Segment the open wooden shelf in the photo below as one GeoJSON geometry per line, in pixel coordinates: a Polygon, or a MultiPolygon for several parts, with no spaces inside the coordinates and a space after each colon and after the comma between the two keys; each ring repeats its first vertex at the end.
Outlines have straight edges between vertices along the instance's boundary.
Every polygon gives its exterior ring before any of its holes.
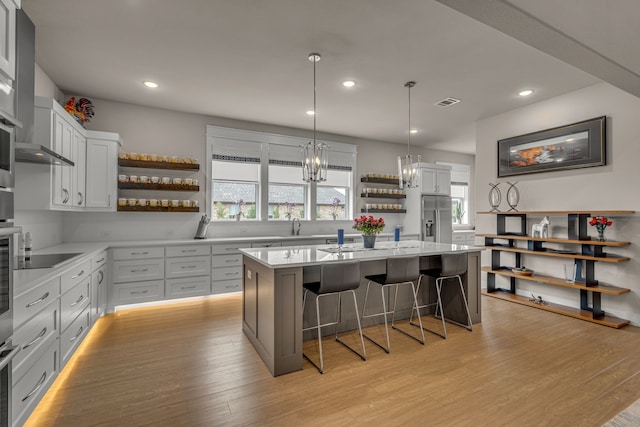
{"type": "Polygon", "coordinates": [[[146,168],[159,169],[184,170],[200,170],[200,164],[175,163],[167,162],[149,161],[135,160],[123,159],[119,159],[118,162],[119,166],[124,167],[146,168]]]}
{"type": "Polygon", "coordinates": [[[616,215],[630,215],[636,212],[632,210],[589,210],[585,211],[578,210],[574,211],[510,211],[506,212],[490,211],[481,211],[476,213],[479,214],[511,215],[591,215],[595,216],[616,215]]]}
{"type": "Polygon", "coordinates": [[[617,287],[604,284],[599,282],[597,286],[588,286],[582,281],[577,281],[574,283],[568,283],[563,279],[555,277],[538,274],[534,274],[530,276],[520,275],[512,272],[510,267],[503,267],[499,269],[493,269],[487,266],[484,266],[480,269],[485,272],[507,277],[514,277],[519,279],[537,282],[557,286],[596,292],[613,295],[621,295],[630,292],[630,289],[617,287]]]}
{"type": "Polygon", "coordinates": [[[363,208],[365,209],[361,209],[361,213],[406,213],[406,209],[369,209],[363,208]]]}
{"type": "Polygon", "coordinates": [[[144,206],[118,206],[117,211],[120,212],[183,212],[199,212],[199,207],[164,207],[156,206],[158,207],[144,206]]]}
{"type": "Polygon", "coordinates": [[[621,328],[629,324],[629,320],[622,319],[606,314],[594,319],[590,311],[566,306],[549,302],[541,304],[531,301],[526,297],[499,290],[492,292],[487,292],[486,289],[482,289],[482,294],[495,298],[523,305],[559,314],[602,325],[614,328],[621,328]]]}
{"type": "Polygon", "coordinates": [[[391,199],[404,199],[406,198],[406,194],[396,194],[376,193],[361,193],[360,197],[364,198],[391,199]]]}
{"type": "Polygon", "coordinates": [[[383,178],[363,177],[361,177],[361,182],[370,183],[387,184],[394,185],[398,185],[399,187],[399,180],[398,178],[394,179],[383,178]]]}
{"type": "Polygon", "coordinates": [[[496,245],[483,245],[485,246],[480,246],[491,250],[536,255],[549,257],[595,261],[599,262],[618,263],[630,261],[630,257],[623,257],[618,255],[608,254],[604,254],[601,256],[586,255],[578,252],[574,253],[560,253],[548,251],[532,250],[520,248],[496,245]]]}
{"type": "Polygon", "coordinates": [[[177,191],[199,191],[200,187],[196,185],[172,184],[150,183],[133,183],[125,182],[127,183],[118,182],[118,189],[129,189],[152,190],[177,191]]]}
{"type": "Polygon", "coordinates": [[[560,238],[542,238],[512,234],[476,234],[476,237],[485,237],[497,239],[528,241],[534,241],[555,243],[578,244],[584,244],[598,246],[603,246],[618,247],[627,246],[631,244],[630,242],[616,241],[579,240],[560,238]]]}

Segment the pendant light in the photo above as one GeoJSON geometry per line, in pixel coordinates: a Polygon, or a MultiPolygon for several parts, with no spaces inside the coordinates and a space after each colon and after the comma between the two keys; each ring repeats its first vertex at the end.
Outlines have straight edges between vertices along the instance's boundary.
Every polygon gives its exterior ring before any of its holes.
{"type": "Polygon", "coordinates": [[[403,157],[399,155],[398,159],[398,166],[399,184],[400,188],[411,188],[419,186],[417,177],[418,165],[421,161],[421,155],[411,155],[410,150],[411,130],[411,88],[415,86],[416,82],[410,81],[405,83],[404,87],[408,88],[408,132],[407,155],[403,157]]]}
{"type": "Polygon", "coordinates": [[[309,61],[313,62],[313,140],[302,146],[302,162],[303,180],[306,182],[319,182],[326,181],[328,164],[328,144],[316,141],[316,119],[317,115],[316,102],[316,64],[321,58],[320,54],[316,53],[311,53],[308,57],[309,61]]]}

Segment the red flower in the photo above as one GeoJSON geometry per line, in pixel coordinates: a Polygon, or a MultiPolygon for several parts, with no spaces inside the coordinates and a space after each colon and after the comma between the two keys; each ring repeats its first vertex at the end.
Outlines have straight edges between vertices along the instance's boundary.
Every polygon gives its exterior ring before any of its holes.
{"type": "Polygon", "coordinates": [[[362,215],[354,220],[354,224],[352,228],[362,232],[364,235],[378,234],[384,229],[385,225],[383,218],[376,219],[372,216],[366,216],[362,215]]]}

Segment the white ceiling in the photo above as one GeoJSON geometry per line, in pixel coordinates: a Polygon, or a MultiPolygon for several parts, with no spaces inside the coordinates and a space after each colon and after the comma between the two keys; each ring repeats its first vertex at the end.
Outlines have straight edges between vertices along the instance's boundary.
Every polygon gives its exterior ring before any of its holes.
{"type": "MultiPolygon", "coordinates": [[[[312,63],[306,59],[310,52],[319,52],[323,58],[317,65],[317,126],[319,131],[382,141],[407,143],[407,80],[418,82],[412,90],[412,125],[421,131],[412,137],[412,143],[450,151],[475,153],[474,124],[477,120],[597,83],[607,76],[597,78],[566,63],[520,41],[433,0],[140,0],[100,1],[58,0],[54,1],[22,0],[22,5],[37,27],[36,59],[39,65],[64,92],[68,93],[193,113],[253,121],[311,130],[314,120],[304,113],[313,106],[312,63]],[[446,109],[432,105],[446,97],[460,98],[462,102],[446,109]],[[357,80],[357,87],[347,90],[339,84],[344,78],[357,80]],[[517,96],[518,90],[531,87],[536,93],[527,99],[517,96]],[[161,87],[151,92],[141,84],[145,80],[157,81],[161,87]]],[[[554,0],[519,0],[518,5],[543,1],[553,10],[559,7],[554,0]]]]}

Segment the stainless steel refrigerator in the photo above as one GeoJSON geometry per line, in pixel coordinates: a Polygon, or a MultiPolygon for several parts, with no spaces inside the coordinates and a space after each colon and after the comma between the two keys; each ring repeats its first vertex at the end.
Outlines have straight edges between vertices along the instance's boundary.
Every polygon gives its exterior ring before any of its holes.
{"type": "Polygon", "coordinates": [[[428,195],[423,195],[421,199],[421,240],[442,243],[452,243],[452,204],[450,196],[428,195]]]}

